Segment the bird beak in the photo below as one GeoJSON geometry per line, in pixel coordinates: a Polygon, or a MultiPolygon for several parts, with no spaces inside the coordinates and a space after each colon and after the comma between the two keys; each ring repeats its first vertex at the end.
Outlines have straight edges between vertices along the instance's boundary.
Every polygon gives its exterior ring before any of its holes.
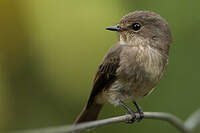
{"type": "Polygon", "coordinates": [[[115,26],[107,27],[106,30],[115,31],[122,31],[122,28],[120,26],[116,25],[115,26]]]}

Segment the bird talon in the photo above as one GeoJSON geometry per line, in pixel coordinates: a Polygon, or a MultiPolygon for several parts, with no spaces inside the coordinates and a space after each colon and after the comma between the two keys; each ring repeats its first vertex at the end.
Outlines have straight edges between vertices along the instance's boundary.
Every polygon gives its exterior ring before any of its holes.
{"type": "Polygon", "coordinates": [[[131,120],[127,119],[126,121],[125,119],[125,123],[130,124],[134,123],[136,121],[132,119],[131,120]]]}
{"type": "Polygon", "coordinates": [[[136,117],[136,122],[140,122],[144,117],[144,113],[142,112],[136,112],[139,113],[139,117],[137,119],[136,117]]]}
{"type": "Polygon", "coordinates": [[[127,114],[130,114],[132,118],[130,119],[125,120],[125,123],[130,124],[134,123],[136,120],[136,116],[134,112],[130,113],[127,114]]]}
{"type": "Polygon", "coordinates": [[[144,114],[140,106],[134,101],[135,102],[133,102],[137,109],[137,113],[139,113],[139,117],[137,118],[136,119],[137,122],[139,122],[144,118],[144,114]]]}

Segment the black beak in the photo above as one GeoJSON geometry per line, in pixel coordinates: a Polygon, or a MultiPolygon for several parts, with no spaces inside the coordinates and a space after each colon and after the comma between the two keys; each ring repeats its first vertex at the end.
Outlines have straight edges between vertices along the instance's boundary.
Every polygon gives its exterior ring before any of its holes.
{"type": "Polygon", "coordinates": [[[122,31],[122,28],[120,26],[116,25],[115,26],[107,27],[106,30],[115,31],[122,31]]]}

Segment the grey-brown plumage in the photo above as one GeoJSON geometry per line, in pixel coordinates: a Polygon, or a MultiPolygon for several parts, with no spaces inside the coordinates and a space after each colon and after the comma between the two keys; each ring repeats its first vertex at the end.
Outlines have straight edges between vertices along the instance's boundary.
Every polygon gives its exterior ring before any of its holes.
{"type": "Polygon", "coordinates": [[[130,101],[135,101],[139,98],[141,98],[148,94],[152,89],[158,83],[162,77],[165,71],[166,66],[168,63],[169,49],[172,38],[167,22],[159,15],[153,12],[149,11],[136,11],[128,14],[123,17],[118,25],[112,27],[108,27],[107,30],[118,31],[120,39],[118,43],[112,47],[104,58],[100,66],[99,67],[95,77],[92,91],[90,97],[86,106],[81,114],[78,118],[75,123],[78,123],[87,121],[91,121],[96,119],[101,108],[104,103],[108,102],[112,104],[117,105],[123,102],[130,101]]]}

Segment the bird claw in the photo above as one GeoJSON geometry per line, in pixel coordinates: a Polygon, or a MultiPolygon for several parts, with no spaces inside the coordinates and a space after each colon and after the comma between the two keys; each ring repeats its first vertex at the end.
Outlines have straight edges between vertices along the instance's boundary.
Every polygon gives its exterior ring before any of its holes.
{"type": "Polygon", "coordinates": [[[139,113],[139,117],[137,119],[136,117],[136,122],[140,122],[144,117],[144,113],[142,112],[136,112],[139,113]]]}
{"type": "Polygon", "coordinates": [[[133,113],[128,113],[130,114],[132,118],[130,119],[125,120],[126,123],[131,124],[135,122],[140,122],[144,117],[144,113],[142,112],[136,112],[137,113],[139,113],[139,117],[136,117],[135,113],[134,111],[133,113]]]}
{"type": "Polygon", "coordinates": [[[133,102],[137,109],[137,112],[135,112],[128,107],[128,106],[123,103],[123,101],[120,101],[120,103],[128,112],[128,114],[130,114],[132,118],[130,119],[125,120],[125,122],[130,124],[136,122],[134,121],[138,122],[142,120],[144,116],[144,114],[140,106],[135,102],[133,102]],[[137,118],[135,113],[139,113],[139,118],[138,116],[137,118]]]}
{"type": "Polygon", "coordinates": [[[140,117],[136,118],[137,123],[138,122],[139,122],[144,118],[144,114],[140,106],[134,101],[135,102],[133,102],[137,109],[137,114],[138,112],[139,116],[140,117]]]}
{"type": "Polygon", "coordinates": [[[135,112],[131,112],[133,113],[127,113],[130,114],[132,118],[130,119],[125,120],[125,123],[130,124],[134,123],[136,120],[137,122],[135,112]]]}

